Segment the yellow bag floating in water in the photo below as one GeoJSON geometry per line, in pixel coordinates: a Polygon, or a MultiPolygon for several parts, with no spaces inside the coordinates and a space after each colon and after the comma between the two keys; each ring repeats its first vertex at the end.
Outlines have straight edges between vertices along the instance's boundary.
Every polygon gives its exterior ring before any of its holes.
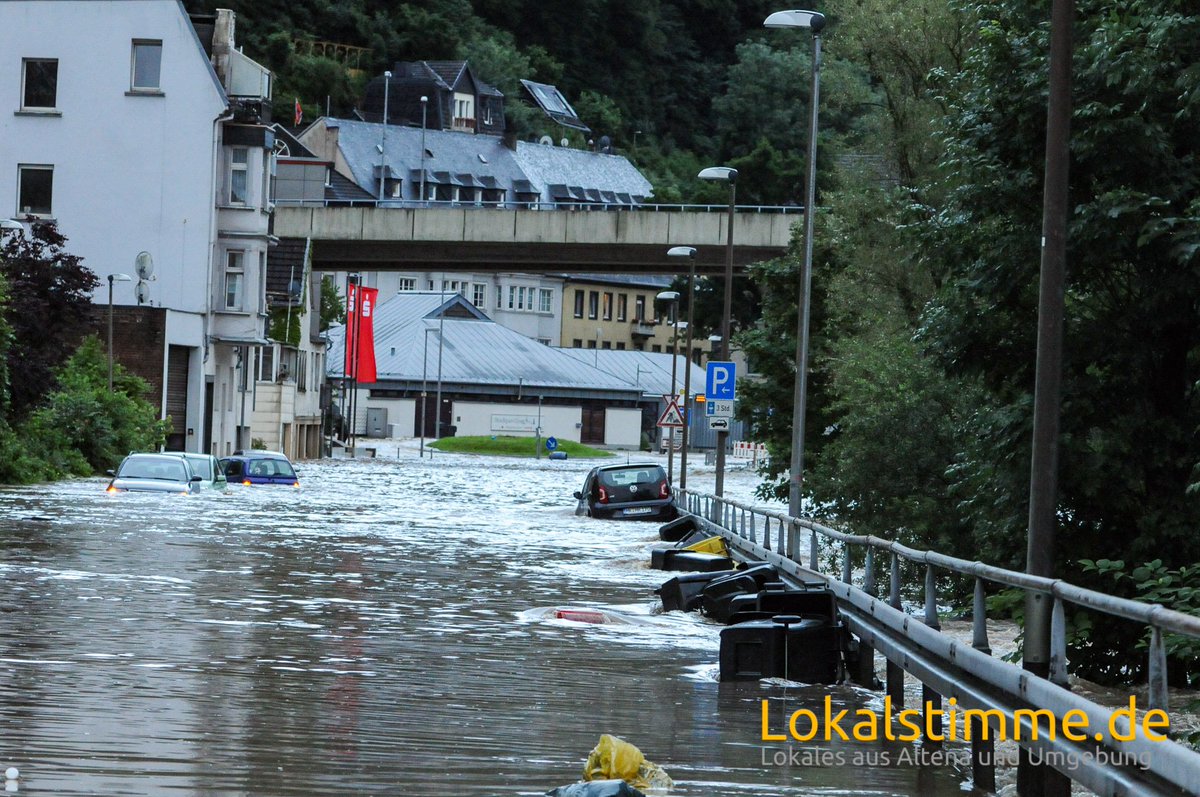
{"type": "Polygon", "coordinates": [[[712,554],[728,557],[729,553],[723,537],[719,536],[714,536],[689,546],[684,549],[689,551],[712,554]]]}
{"type": "Polygon", "coordinates": [[[612,735],[604,734],[590,754],[584,768],[583,776],[585,781],[616,779],[623,780],[638,789],[668,789],[674,784],[669,776],[657,765],[647,760],[636,746],[612,735]]]}

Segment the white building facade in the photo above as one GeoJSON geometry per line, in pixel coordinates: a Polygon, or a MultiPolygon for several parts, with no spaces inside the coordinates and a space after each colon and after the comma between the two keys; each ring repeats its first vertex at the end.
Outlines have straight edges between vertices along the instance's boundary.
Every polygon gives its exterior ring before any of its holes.
{"type": "Polygon", "coordinates": [[[230,11],[193,21],[178,0],[9,0],[0,4],[0,211],[0,218],[53,220],[68,239],[67,250],[80,256],[101,280],[93,301],[107,303],[107,275],[126,274],[134,280],[115,282],[114,302],[122,319],[146,319],[159,334],[151,340],[125,340],[114,348],[118,358],[140,346],[138,362],[147,362],[146,345],[161,350],[161,366],[129,367],[159,388],[162,414],[173,419],[170,447],[222,455],[250,442],[243,388],[265,338],[265,275],[269,222],[273,139],[258,117],[270,95],[270,73],[234,49],[234,20],[230,11]],[[141,251],[152,256],[154,271],[140,280],[133,263],[141,251]]]}

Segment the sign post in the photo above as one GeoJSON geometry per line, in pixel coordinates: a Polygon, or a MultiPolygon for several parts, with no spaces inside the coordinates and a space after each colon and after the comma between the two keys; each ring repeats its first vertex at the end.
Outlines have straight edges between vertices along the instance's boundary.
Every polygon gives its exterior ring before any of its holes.
{"type": "MultiPolygon", "coordinates": [[[[725,460],[725,454],[736,395],[736,363],[725,361],[709,361],[706,371],[706,408],[705,413],[709,420],[711,429],[717,430],[715,495],[723,497],[725,460]]],[[[727,357],[728,350],[728,326],[726,321],[726,336],[723,347],[727,357]]]]}

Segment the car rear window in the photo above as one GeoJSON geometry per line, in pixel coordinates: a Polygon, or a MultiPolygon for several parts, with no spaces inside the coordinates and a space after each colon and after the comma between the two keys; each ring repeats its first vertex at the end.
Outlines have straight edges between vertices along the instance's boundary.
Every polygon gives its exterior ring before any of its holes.
{"type": "Polygon", "coordinates": [[[251,461],[248,465],[248,474],[255,476],[277,476],[294,478],[295,474],[293,468],[287,460],[277,459],[262,459],[251,461]]]}
{"type": "Polygon", "coordinates": [[[661,467],[653,466],[625,468],[599,472],[599,479],[602,484],[608,487],[617,487],[635,484],[653,484],[665,479],[665,473],[661,467]]]}
{"type": "Polygon", "coordinates": [[[165,458],[159,459],[128,458],[122,466],[118,474],[119,478],[144,479],[156,479],[183,482],[188,480],[187,472],[182,461],[170,461],[165,458]]]}
{"type": "Polygon", "coordinates": [[[214,477],[211,468],[211,461],[206,457],[187,457],[194,473],[200,476],[207,481],[211,481],[214,477]]]}

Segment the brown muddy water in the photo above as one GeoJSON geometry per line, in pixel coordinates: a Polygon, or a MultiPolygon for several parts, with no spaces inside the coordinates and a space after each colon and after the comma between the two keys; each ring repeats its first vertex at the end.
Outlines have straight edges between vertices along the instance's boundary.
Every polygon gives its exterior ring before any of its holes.
{"type": "MultiPolygon", "coordinates": [[[[106,495],[100,479],[0,491],[0,768],[17,766],[22,777],[5,788],[29,795],[452,795],[536,795],[579,778],[585,758],[603,732],[632,741],[674,778],[678,795],[962,795],[964,768],[902,763],[911,747],[892,743],[793,744],[803,763],[775,764],[786,744],[760,742],[762,697],[796,708],[818,704],[829,690],[839,708],[875,706],[878,695],[849,687],[717,683],[719,627],[695,615],[657,614],[652,590],[666,578],[646,566],[658,526],[576,518],[571,497],[588,464],[442,456],[432,461],[403,455],[390,461],[300,463],[301,488],[232,488],[228,495],[180,496],[106,495]],[[628,623],[599,625],[544,619],[537,610],[567,606],[601,608],[627,615],[628,623]]],[[[755,482],[750,474],[730,473],[727,494],[749,498],[755,482]]]]}

